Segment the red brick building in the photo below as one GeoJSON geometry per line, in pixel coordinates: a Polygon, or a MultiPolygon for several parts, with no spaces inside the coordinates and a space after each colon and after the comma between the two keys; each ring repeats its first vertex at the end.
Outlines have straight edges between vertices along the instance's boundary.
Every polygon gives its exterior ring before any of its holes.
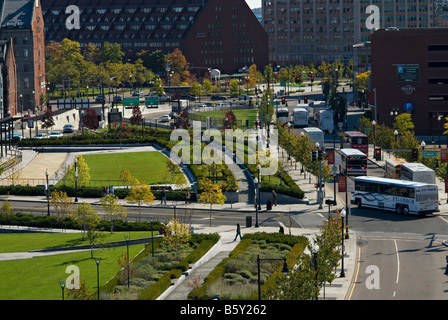
{"type": "Polygon", "coordinates": [[[6,118],[9,116],[17,114],[18,110],[18,102],[17,79],[17,68],[15,60],[13,46],[13,41],[11,37],[9,40],[0,40],[0,57],[1,79],[0,109],[1,114],[0,118],[6,118]]]}
{"type": "Polygon", "coordinates": [[[448,116],[448,28],[423,28],[421,29],[377,30],[371,37],[372,74],[371,79],[372,103],[376,95],[377,115],[378,122],[392,126],[395,114],[406,112],[411,113],[417,135],[432,135],[437,136],[443,133],[444,117],[448,116]]]}
{"type": "Polygon", "coordinates": [[[268,64],[268,41],[266,32],[244,0],[137,0],[82,0],[74,2],[69,0],[42,0],[46,32],[46,41],[61,41],[65,38],[78,42],[83,48],[90,42],[100,48],[106,42],[119,43],[127,58],[135,58],[138,52],[145,50],[150,51],[161,50],[167,54],[178,48],[182,51],[193,70],[218,69],[223,73],[233,73],[245,66],[254,63],[261,69],[268,64]],[[66,8],[71,5],[76,5],[80,12],[80,28],[67,29],[65,22],[72,13],[66,13],[66,8]]]}

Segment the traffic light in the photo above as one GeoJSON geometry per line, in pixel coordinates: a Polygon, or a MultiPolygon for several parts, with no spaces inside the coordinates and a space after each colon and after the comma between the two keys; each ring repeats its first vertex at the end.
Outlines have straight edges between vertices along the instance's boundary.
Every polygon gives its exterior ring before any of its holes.
{"type": "Polygon", "coordinates": [[[286,98],[284,97],[282,97],[282,104],[284,105],[286,102],[286,98]]]}
{"type": "Polygon", "coordinates": [[[381,148],[375,148],[375,152],[374,156],[375,160],[380,161],[381,159],[381,148]]]}
{"type": "Polygon", "coordinates": [[[300,83],[300,77],[296,77],[295,79],[295,83],[298,84],[300,83]]]}
{"type": "Polygon", "coordinates": [[[314,78],[315,77],[311,76],[311,82],[314,82],[314,78]]]}
{"type": "Polygon", "coordinates": [[[295,72],[292,73],[293,77],[294,79],[295,77],[295,72]]]}
{"type": "Polygon", "coordinates": [[[306,95],[304,98],[304,103],[307,104],[308,102],[308,98],[306,95]]]}
{"type": "Polygon", "coordinates": [[[318,152],[318,159],[316,160],[321,161],[323,160],[323,152],[324,151],[320,150],[318,152]]]}
{"type": "Polygon", "coordinates": [[[412,160],[413,162],[417,162],[418,160],[418,149],[412,149],[412,160]]]}
{"type": "MultiPolygon", "coordinates": [[[[319,188],[319,183],[316,183],[314,186],[315,188],[319,188]]],[[[325,185],[326,184],[322,183],[320,184],[323,189],[325,186],[325,185]]]]}
{"type": "Polygon", "coordinates": [[[318,157],[317,152],[318,151],[312,151],[312,162],[318,161],[317,160],[317,155],[318,157]]]}

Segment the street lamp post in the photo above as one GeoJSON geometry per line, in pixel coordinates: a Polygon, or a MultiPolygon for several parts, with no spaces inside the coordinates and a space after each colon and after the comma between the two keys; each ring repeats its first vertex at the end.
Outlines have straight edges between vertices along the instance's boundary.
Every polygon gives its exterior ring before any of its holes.
{"type": "Polygon", "coordinates": [[[129,244],[130,236],[129,234],[125,234],[124,236],[126,241],[127,247],[127,272],[128,284],[128,288],[129,290],[130,283],[130,279],[129,256],[129,244]]]}
{"type": "Polygon", "coordinates": [[[151,236],[152,252],[152,257],[154,257],[154,237],[153,226],[154,218],[152,217],[150,217],[151,232],[151,236]]]}
{"type": "Polygon", "coordinates": [[[259,227],[258,220],[258,200],[257,202],[258,197],[257,193],[259,192],[258,187],[258,178],[255,178],[254,181],[255,193],[254,198],[256,213],[256,218],[255,227],[259,227]]]}
{"type": "Polygon", "coordinates": [[[95,262],[97,266],[97,300],[100,300],[100,294],[99,277],[99,266],[101,259],[100,257],[94,257],[95,262]]]}
{"type": "MultiPolygon", "coordinates": [[[[315,241],[312,248],[313,257],[314,259],[315,277],[316,287],[318,287],[317,280],[318,282],[318,276],[317,272],[318,268],[318,257],[319,247],[317,243],[315,241]]],[[[316,300],[318,300],[318,294],[315,299],[316,300]]]]}
{"type": "Polygon", "coordinates": [[[342,243],[341,252],[341,268],[340,277],[345,277],[344,266],[344,219],[346,215],[345,209],[342,209],[340,213],[341,219],[341,239],[342,243]]]}
{"type": "Polygon", "coordinates": [[[78,172],[77,163],[77,159],[75,156],[74,166],[75,164],[75,200],[74,200],[76,204],[78,201],[78,172]]]}
{"type": "Polygon", "coordinates": [[[46,188],[47,206],[47,216],[50,216],[50,204],[49,199],[50,195],[49,178],[49,174],[48,167],[45,172],[46,178],[46,188]]]}
{"type": "Polygon", "coordinates": [[[289,273],[289,269],[286,262],[286,258],[278,259],[260,259],[260,257],[261,256],[257,255],[257,262],[258,280],[258,300],[261,300],[261,283],[260,272],[261,274],[260,267],[260,261],[283,261],[283,267],[281,271],[284,275],[285,275],[289,273]]]}
{"type": "MultiPolygon", "coordinates": [[[[322,202],[323,204],[322,193],[322,161],[320,158],[319,163],[319,190],[318,199],[319,205],[318,209],[322,209],[323,207],[322,202]]],[[[317,142],[316,142],[315,145],[319,153],[319,151],[320,144],[317,142]]]]}
{"type": "Polygon", "coordinates": [[[64,291],[66,283],[66,280],[59,280],[59,282],[62,292],[62,300],[64,300],[64,291]]]}
{"type": "Polygon", "coordinates": [[[258,192],[258,210],[261,210],[261,166],[259,163],[257,167],[258,171],[258,186],[257,184],[258,192]]]}

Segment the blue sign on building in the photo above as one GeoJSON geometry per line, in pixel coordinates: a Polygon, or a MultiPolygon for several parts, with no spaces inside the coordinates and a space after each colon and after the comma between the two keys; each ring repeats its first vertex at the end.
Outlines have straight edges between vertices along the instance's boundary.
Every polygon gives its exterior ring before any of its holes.
{"type": "Polygon", "coordinates": [[[414,108],[414,103],[404,103],[404,110],[407,111],[412,111],[414,108]]]}

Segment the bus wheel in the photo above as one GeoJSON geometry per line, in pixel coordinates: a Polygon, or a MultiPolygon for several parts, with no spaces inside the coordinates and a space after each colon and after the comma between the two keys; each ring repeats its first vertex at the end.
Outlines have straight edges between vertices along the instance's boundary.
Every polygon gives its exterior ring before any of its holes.
{"type": "Polygon", "coordinates": [[[403,207],[400,205],[396,205],[396,210],[397,214],[401,215],[402,213],[403,215],[403,207]]]}
{"type": "Polygon", "coordinates": [[[403,207],[402,211],[404,215],[408,215],[409,214],[409,210],[408,206],[403,206],[403,207]]]}

